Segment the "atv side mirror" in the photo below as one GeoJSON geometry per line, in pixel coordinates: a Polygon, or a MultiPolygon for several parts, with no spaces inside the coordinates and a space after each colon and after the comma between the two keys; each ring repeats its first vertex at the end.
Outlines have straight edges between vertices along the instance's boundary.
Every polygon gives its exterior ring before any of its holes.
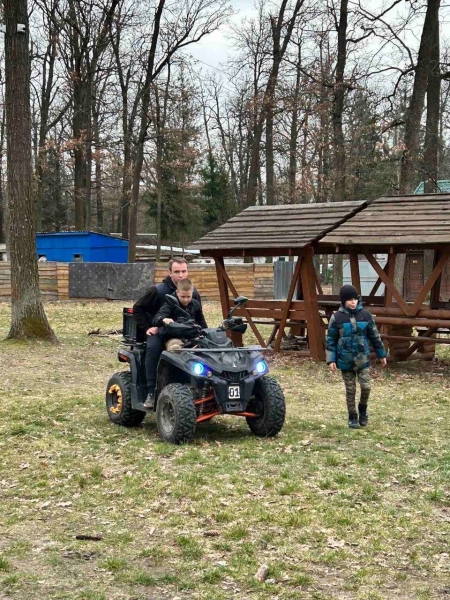
{"type": "Polygon", "coordinates": [[[166,294],[165,297],[168,302],[172,307],[175,306],[180,306],[179,302],[177,297],[169,294],[166,294]]]}
{"type": "Polygon", "coordinates": [[[229,319],[232,315],[235,310],[241,306],[248,302],[248,298],[243,296],[239,296],[233,300],[235,305],[229,312],[227,318],[229,319]]]}

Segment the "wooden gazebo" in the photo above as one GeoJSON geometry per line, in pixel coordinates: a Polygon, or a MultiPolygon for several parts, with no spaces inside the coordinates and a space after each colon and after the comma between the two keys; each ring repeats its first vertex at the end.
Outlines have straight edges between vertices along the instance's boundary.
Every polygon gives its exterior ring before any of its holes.
{"type": "Polygon", "coordinates": [[[364,255],[378,275],[378,280],[368,296],[364,297],[364,302],[375,316],[385,341],[390,347],[390,354],[398,360],[433,356],[435,343],[450,343],[450,338],[436,339],[436,334],[450,330],[450,299],[441,295],[442,274],[447,272],[450,253],[450,194],[432,194],[385,197],[371,202],[358,214],[351,217],[320,240],[317,248],[319,252],[332,252],[350,255],[352,283],[360,291],[360,280],[358,256],[364,255]],[[422,253],[426,250],[434,251],[434,262],[432,272],[417,291],[417,295],[413,301],[407,301],[402,290],[397,289],[394,283],[395,266],[399,254],[422,253]],[[387,254],[387,262],[383,270],[374,256],[374,252],[387,254]],[[386,286],[383,297],[374,296],[382,283],[386,286]],[[413,327],[420,336],[413,336],[413,327]],[[433,337],[432,345],[425,341],[433,337]]]}
{"type": "MultiPolygon", "coordinates": [[[[450,339],[434,339],[440,331],[450,329],[450,302],[440,296],[440,283],[450,255],[450,194],[434,194],[386,197],[369,202],[360,202],[252,207],[247,209],[198,241],[195,245],[203,255],[215,259],[223,315],[227,314],[232,300],[239,292],[226,272],[223,258],[239,256],[290,256],[297,260],[286,300],[250,300],[240,314],[245,317],[262,347],[272,342],[274,351],[279,351],[285,328],[307,332],[308,350],[301,352],[317,359],[323,359],[325,335],[328,318],[339,305],[339,297],[323,294],[313,262],[314,254],[348,254],[350,259],[352,283],[361,292],[358,256],[364,255],[378,275],[378,280],[368,296],[362,298],[375,316],[386,343],[391,346],[391,355],[400,360],[431,355],[431,343],[449,343],[450,339]],[[398,253],[427,250],[434,250],[434,268],[413,301],[406,301],[394,284],[395,265],[398,253]],[[374,253],[389,255],[384,270],[377,261],[374,253]],[[273,325],[269,339],[264,339],[260,325],[273,325]],[[375,295],[381,284],[385,285],[384,296],[375,295]],[[417,328],[420,337],[414,336],[412,328],[417,328]]],[[[235,336],[236,343],[243,341],[235,336]]]]}
{"type": "MultiPolygon", "coordinates": [[[[273,341],[275,352],[279,351],[285,328],[295,326],[307,330],[309,350],[305,352],[318,359],[324,359],[324,323],[319,311],[318,298],[322,291],[313,262],[314,246],[328,232],[334,229],[363,208],[366,202],[347,202],[345,203],[250,207],[198,241],[194,246],[200,249],[202,255],[213,257],[215,261],[223,315],[227,314],[230,308],[230,296],[240,295],[227,273],[224,263],[224,257],[291,256],[297,260],[289,291],[286,300],[251,300],[241,311],[262,347],[273,341]],[[266,341],[258,326],[272,324],[272,334],[266,341]]],[[[235,334],[235,342],[241,342],[241,338],[235,334]]]]}

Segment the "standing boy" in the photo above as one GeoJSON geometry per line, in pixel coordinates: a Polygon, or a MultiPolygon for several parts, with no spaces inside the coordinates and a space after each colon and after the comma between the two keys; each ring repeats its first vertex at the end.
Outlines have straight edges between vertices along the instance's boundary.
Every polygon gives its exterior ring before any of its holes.
{"type": "Polygon", "coordinates": [[[370,375],[370,343],[384,367],[386,363],[386,351],[372,316],[370,312],[362,306],[362,302],[356,289],[350,285],[344,285],[340,290],[341,307],[330,319],[326,340],[326,360],[331,372],[335,372],[336,368],[341,369],[346,391],[346,399],[349,417],[348,424],[350,428],[357,428],[368,425],[368,418],[367,407],[371,388],[370,375]],[[361,394],[357,413],[356,406],[356,378],[358,378],[361,389],[361,394]]]}

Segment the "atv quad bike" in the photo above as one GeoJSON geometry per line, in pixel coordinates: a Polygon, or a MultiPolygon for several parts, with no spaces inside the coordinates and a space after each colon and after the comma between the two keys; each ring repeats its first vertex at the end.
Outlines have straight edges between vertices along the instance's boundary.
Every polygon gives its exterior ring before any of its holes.
{"type": "Polygon", "coordinates": [[[283,391],[275,379],[267,376],[269,366],[260,353],[261,347],[234,347],[227,335],[227,329],[244,333],[247,326],[241,319],[231,316],[235,309],[247,302],[247,298],[241,296],[235,299],[235,306],[219,327],[202,330],[180,306],[175,296],[165,296],[177,310],[177,321],[164,328],[165,336],[183,339],[183,346],[177,351],[163,351],[158,365],[155,409],[145,409],[144,404],[147,390],[145,375],[145,342],[137,341],[136,327],[133,320],[132,309],[126,307],[123,312],[124,328],[123,346],[118,351],[119,362],[128,362],[131,370],[116,372],[108,382],[106,393],[106,406],[109,417],[115,423],[126,426],[139,425],[147,413],[155,411],[158,431],[163,440],[177,444],[189,442],[193,437],[197,423],[209,420],[218,415],[227,414],[245,418],[250,429],[255,435],[263,437],[277,435],[284,424],[285,414],[285,401],[283,391]]]}

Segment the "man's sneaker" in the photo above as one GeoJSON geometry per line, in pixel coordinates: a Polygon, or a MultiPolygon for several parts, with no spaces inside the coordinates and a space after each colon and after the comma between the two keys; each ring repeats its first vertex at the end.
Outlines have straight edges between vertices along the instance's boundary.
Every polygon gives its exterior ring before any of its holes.
{"type": "Polygon", "coordinates": [[[155,396],[154,392],[149,392],[143,405],[145,408],[149,409],[153,409],[154,407],[155,400],[155,396]]]}
{"type": "Polygon", "coordinates": [[[348,424],[349,428],[355,428],[355,429],[360,427],[360,424],[358,420],[358,415],[355,410],[355,412],[350,412],[349,415],[348,424]]]}
{"type": "Polygon", "coordinates": [[[363,405],[359,404],[358,406],[359,414],[359,424],[364,427],[368,425],[368,419],[369,417],[367,411],[367,405],[363,405]]]}

